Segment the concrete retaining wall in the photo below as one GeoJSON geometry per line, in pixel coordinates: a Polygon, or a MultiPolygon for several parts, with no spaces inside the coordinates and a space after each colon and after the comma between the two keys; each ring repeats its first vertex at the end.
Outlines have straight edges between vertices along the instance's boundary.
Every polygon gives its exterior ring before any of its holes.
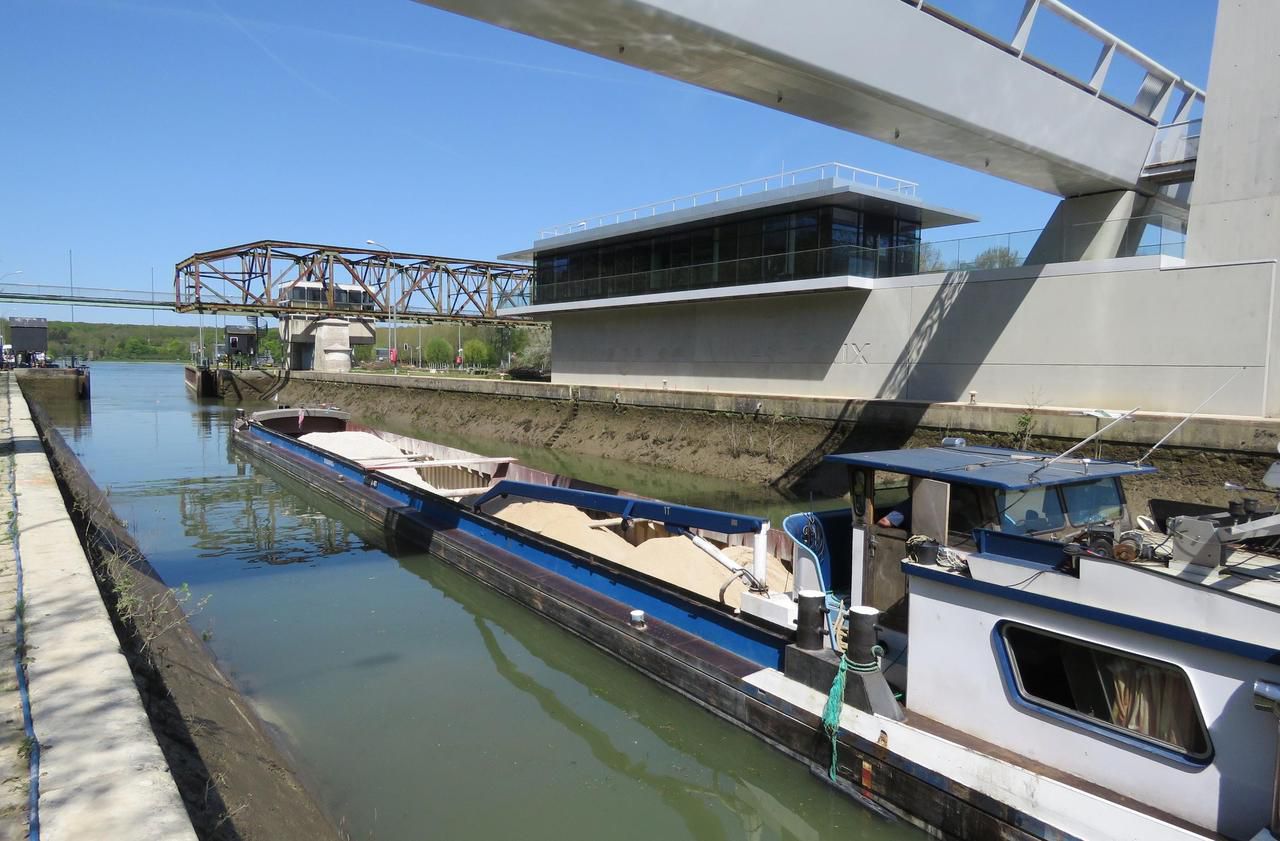
{"type": "Polygon", "coordinates": [[[1271,328],[1276,318],[1275,261],[1187,267],[1157,257],[880,279],[872,291],[851,291],[554,314],[553,379],[557,384],[931,402],[968,401],[971,391],[981,403],[1186,412],[1231,380],[1206,409],[1223,415],[1280,416],[1280,385],[1270,372],[1279,362],[1271,328]]]}
{"type": "MultiPolygon", "coordinates": [[[[442,392],[569,403],[573,401],[629,407],[727,414],[767,418],[795,418],[846,426],[913,429],[924,428],[957,433],[1016,433],[1033,417],[1036,436],[1076,441],[1095,432],[1100,422],[1071,408],[1036,407],[1030,414],[1027,406],[961,402],[935,403],[899,400],[846,400],[821,397],[649,389],[384,374],[292,372],[293,381],[391,387],[424,392],[442,392]]],[[[1170,439],[1167,446],[1262,455],[1274,455],[1280,440],[1280,420],[1205,414],[1194,417],[1170,439]]],[[[1105,434],[1105,441],[1126,444],[1153,444],[1183,418],[1182,414],[1142,411],[1105,434]]]]}

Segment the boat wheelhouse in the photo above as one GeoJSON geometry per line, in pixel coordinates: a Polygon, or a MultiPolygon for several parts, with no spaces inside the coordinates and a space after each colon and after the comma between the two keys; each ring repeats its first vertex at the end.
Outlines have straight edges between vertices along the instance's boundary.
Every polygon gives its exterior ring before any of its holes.
{"type": "MultiPolygon", "coordinates": [[[[1147,466],[966,445],[955,439],[950,446],[829,456],[850,470],[851,506],[843,510],[791,516],[784,526],[847,591],[838,596],[882,611],[885,672],[912,720],[956,732],[974,749],[1046,775],[1085,781],[1080,789],[1126,800],[1172,826],[1234,838],[1249,838],[1271,821],[1276,782],[1276,718],[1259,711],[1280,682],[1280,558],[1267,552],[1280,532],[1280,517],[1252,506],[1236,515],[1154,500],[1152,517],[1130,512],[1120,480],[1154,472],[1147,466]],[[1218,546],[1215,557],[1204,558],[1205,545],[1218,546]]],[[[1131,837],[1099,824],[1096,837],[1131,837]]]]}

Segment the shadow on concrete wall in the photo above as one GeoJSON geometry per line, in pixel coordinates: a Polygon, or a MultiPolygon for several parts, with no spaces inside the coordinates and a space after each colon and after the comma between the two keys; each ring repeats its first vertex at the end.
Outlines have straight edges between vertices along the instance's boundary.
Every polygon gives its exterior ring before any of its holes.
{"type": "Polygon", "coordinates": [[[935,292],[873,400],[848,400],[822,441],[780,475],[771,485],[784,494],[800,496],[842,494],[848,490],[844,468],[822,462],[827,454],[902,448],[911,439],[932,403],[964,400],[971,382],[999,338],[1008,327],[1037,278],[1033,276],[1001,281],[973,282],[968,271],[949,272],[935,292]]]}

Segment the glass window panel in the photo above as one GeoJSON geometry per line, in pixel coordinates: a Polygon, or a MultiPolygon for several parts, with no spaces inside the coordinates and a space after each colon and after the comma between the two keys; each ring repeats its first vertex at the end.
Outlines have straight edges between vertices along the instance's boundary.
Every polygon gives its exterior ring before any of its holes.
{"type": "Polygon", "coordinates": [[[787,215],[780,217],[771,217],[764,220],[763,231],[763,253],[767,255],[785,254],[788,249],[789,219],[787,215]]]}
{"type": "Polygon", "coordinates": [[[669,243],[669,253],[670,265],[676,267],[682,267],[690,265],[691,253],[691,243],[689,234],[680,234],[671,236],[669,243]]]}
{"type": "Polygon", "coordinates": [[[1035,487],[1023,490],[996,492],[1000,526],[1002,531],[1023,535],[1057,530],[1066,524],[1056,487],[1035,487]]]}
{"type": "Polygon", "coordinates": [[[582,275],[583,279],[593,279],[599,277],[599,254],[597,249],[590,249],[583,252],[582,257],[582,275]]]}
{"type": "Polygon", "coordinates": [[[737,227],[733,225],[721,225],[716,230],[718,257],[720,261],[729,261],[738,258],[738,246],[737,227]]]}
{"type": "Polygon", "coordinates": [[[794,238],[794,250],[798,252],[815,250],[819,247],[818,226],[818,215],[816,211],[803,211],[795,213],[794,238]]]}
{"type": "Polygon", "coordinates": [[[1083,525],[1119,519],[1122,512],[1122,504],[1117,479],[1099,479],[1089,483],[1063,486],[1062,491],[1068,515],[1074,525],[1083,525]]]}
{"type": "Polygon", "coordinates": [[[716,232],[714,228],[707,228],[692,232],[690,237],[691,253],[691,263],[695,265],[701,265],[712,263],[716,257],[716,247],[715,236],[716,232]]]}
{"type": "Polygon", "coordinates": [[[738,257],[743,258],[759,257],[762,252],[762,226],[760,220],[748,220],[739,224],[738,231],[738,257]]]}
{"type": "Polygon", "coordinates": [[[1106,647],[1078,641],[1039,630],[1011,624],[1001,631],[1013,666],[1018,694],[1030,702],[1070,716],[1183,753],[1195,759],[1207,759],[1210,753],[1209,739],[1191,686],[1184,672],[1175,666],[1106,647]]]}

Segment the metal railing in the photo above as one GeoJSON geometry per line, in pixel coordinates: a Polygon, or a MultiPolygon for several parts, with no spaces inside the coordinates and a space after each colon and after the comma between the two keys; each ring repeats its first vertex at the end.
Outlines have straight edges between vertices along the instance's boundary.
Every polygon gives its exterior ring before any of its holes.
{"type": "MultiPolygon", "coordinates": [[[[1061,228],[1057,235],[1045,235],[1048,227],[946,240],[922,242],[919,246],[919,272],[965,271],[1067,262],[1081,259],[1096,242],[1103,250],[1123,256],[1183,256],[1186,234],[1185,222],[1174,217],[1156,214],[1090,223],[1079,223],[1061,228]]],[[[913,253],[917,246],[906,246],[913,253]]]]}
{"type": "Polygon", "coordinates": [[[124,289],[45,284],[9,283],[0,283],[0,301],[117,307],[131,307],[172,309],[174,305],[171,293],[166,290],[154,292],[124,289]]]}
{"type": "MultiPolygon", "coordinates": [[[[837,276],[876,277],[882,272],[875,261],[891,257],[874,249],[851,246],[837,246],[825,248],[620,274],[597,278],[534,284],[531,304],[542,304],[746,285],[837,276]]],[[[909,255],[902,253],[897,259],[907,259],[909,255]]],[[[913,269],[901,273],[913,274],[913,269]]]]}
{"type": "Polygon", "coordinates": [[[914,182],[838,162],[831,162],[762,177],[627,209],[590,217],[540,230],[538,238],[543,239],[656,216],[662,214],[797,185],[831,179],[909,197],[915,197],[919,184],[914,182]]]}
{"type": "Polygon", "coordinates": [[[759,284],[772,282],[846,276],[880,278],[939,272],[972,271],[1085,260],[1091,247],[1122,256],[1182,256],[1185,243],[1185,223],[1159,214],[1063,226],[1058,236],[1042,228],[881,248],[842,246],[627,273],[589,279],[534,283],[531,294],[522,295],[505,306],[524,306],[759,284]]]}
{"type": "Polygon", "coordinates": [[[933,6],[925,0],[903,0],[908,4],[971,33],[1029,63],[1145,119],[1160,124],[1175,94],[1180,96],[1171,124],[1189,120],[1194,104],[1204,102],[1205,92],[1134,47],[1074,10],[1060,0],[1026,0],[1013,37],[1008,42],[963,23],[945,11],[933,6]],[[1028,53],[1027,49],[1038,14],[1042,11],[1052,15],[1090,37],[1098,44],[1099,50],[1089,80],[1078,79],[1028,53]],[[1114,59],[1118,54],[1133,62],[1146,74],[1137,92],[1130,102],[1119,101],[1104,93],[1103,89],[1114,59]]]}

